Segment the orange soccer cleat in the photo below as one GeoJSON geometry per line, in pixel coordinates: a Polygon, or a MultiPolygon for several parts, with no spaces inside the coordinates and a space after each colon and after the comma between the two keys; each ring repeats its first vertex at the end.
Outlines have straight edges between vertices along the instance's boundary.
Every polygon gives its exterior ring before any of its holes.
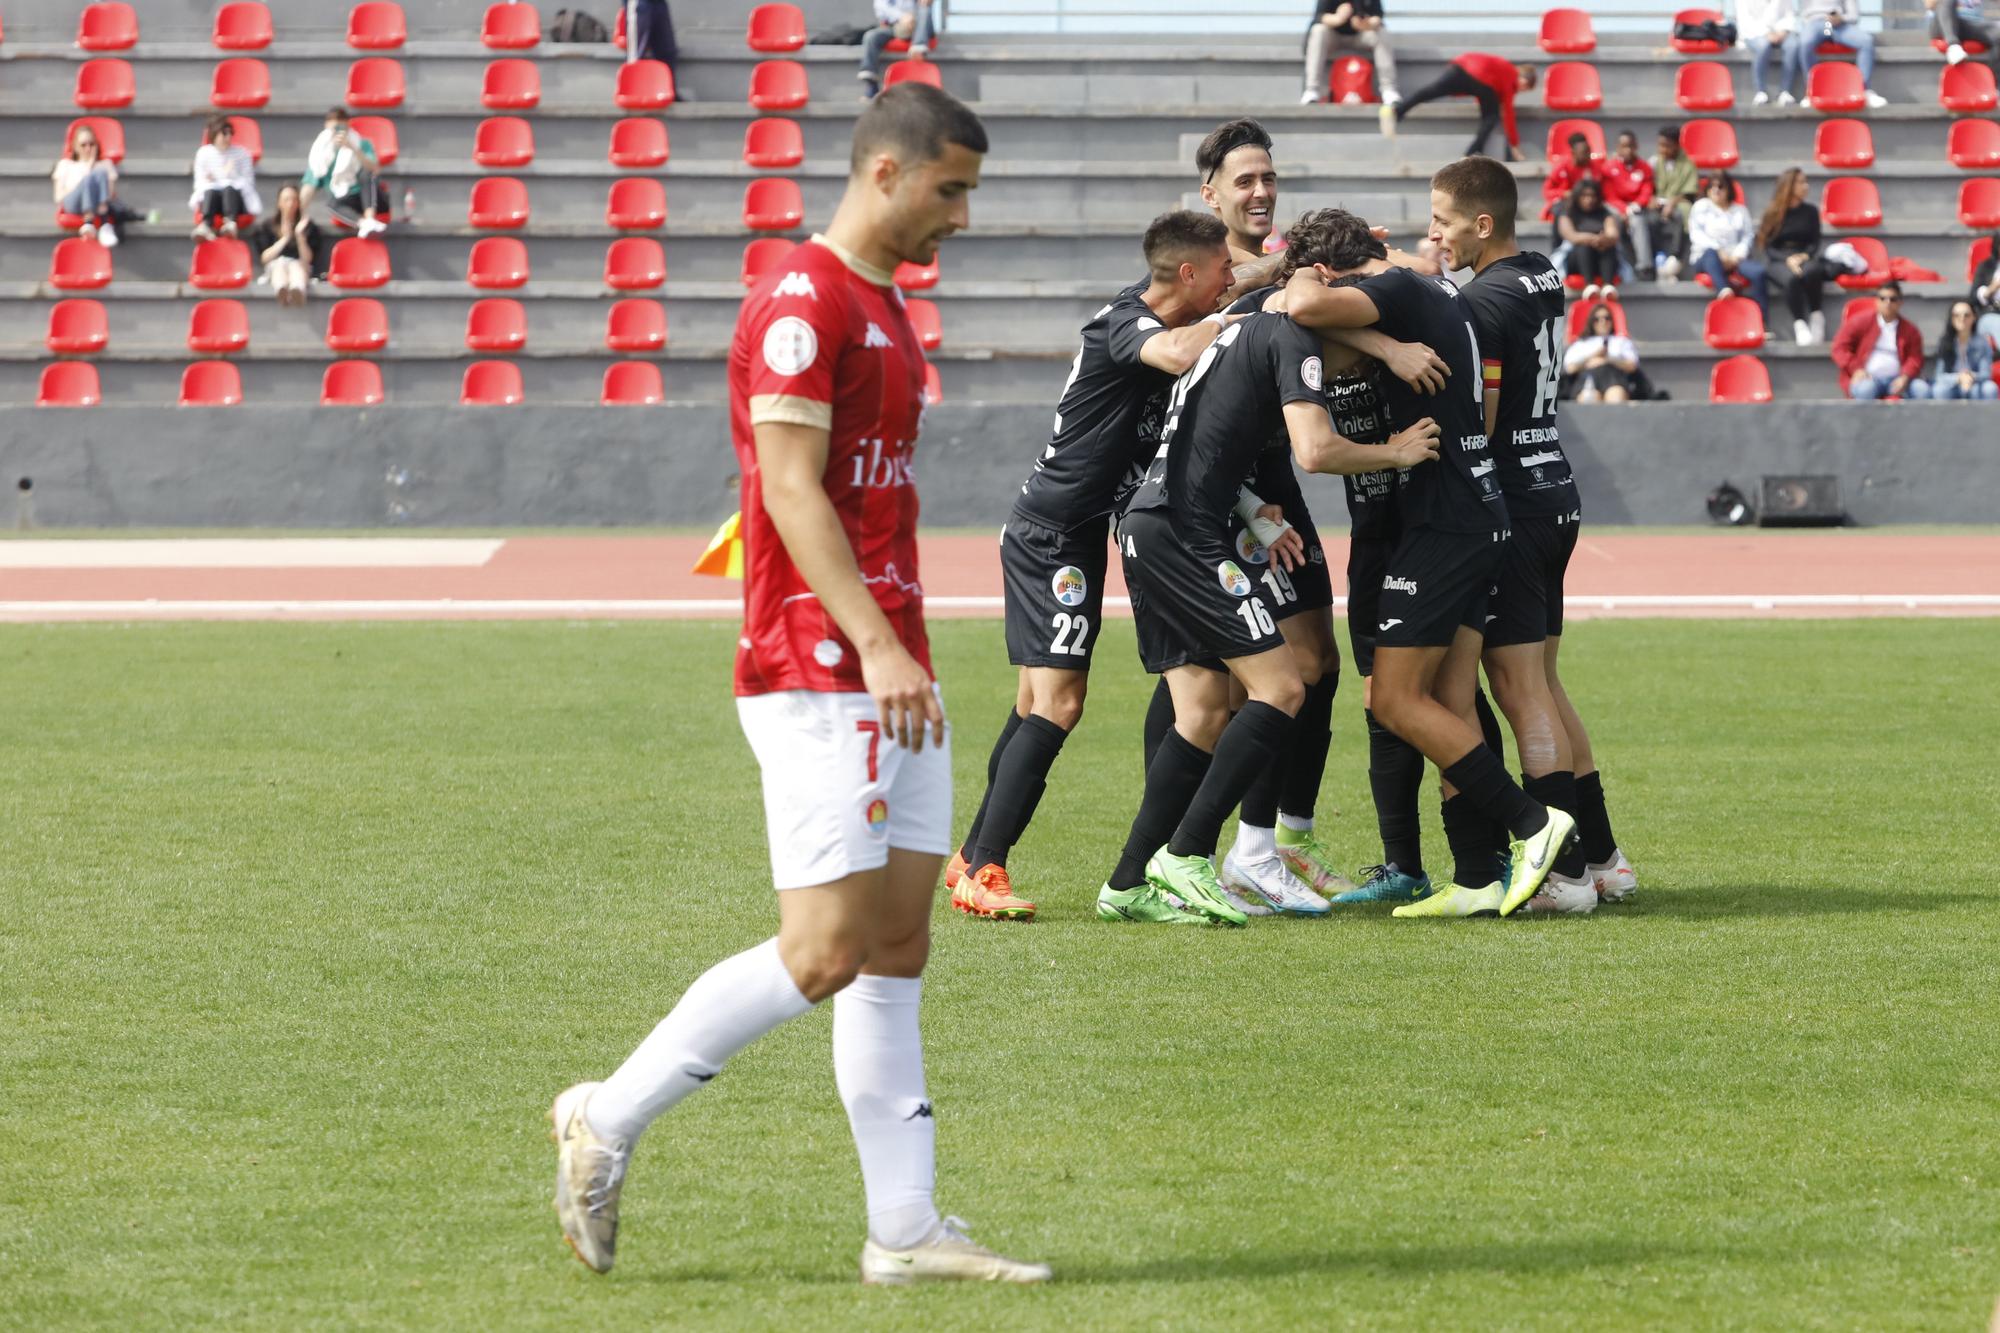
{"type": "Polygon", "coordinates": [[[997,865],[987,864],[972,874],[962,876],[952,892],[952,903],[960,912],[973,916],[999,920],[1031,921],[1036,911],[1035,904],[1014,895],[1006,869],[997,865]]]}
{"type": "Polygon", "coordinates": [[[961,849],[954,851],[945,868],[943,875],[943,883],[949,889],[956,889],[969,868],[961,849]]]}

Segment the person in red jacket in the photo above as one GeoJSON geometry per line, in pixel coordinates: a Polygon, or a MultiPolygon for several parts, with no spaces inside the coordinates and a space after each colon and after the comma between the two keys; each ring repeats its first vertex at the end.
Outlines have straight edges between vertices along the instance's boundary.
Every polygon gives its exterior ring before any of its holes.
{"type": "Polygon", "coordinates": [[[1843,324],[1832,345],[1832,356],[1849,398],[1867,400],[1930,397],[1930,385],[1922,379],[1923,339],[1915,324],[1901,317],[1903,294],[1899,283],[1892,279],[1879,284],[1874,311],[1860,310],[1843,324]]]}
{"type": "Polygon", "coordinates": [[[1588,138],[1580,132],[1570,134],[1566,142],[1569,157],[1563,162],[1552,164],[1544,180],[1542,191],[1544,199],[1543,220],[1552,220],[1557,208],[1584,179],[1591,179],[1605,185],[1605,179],[1598,162],[1593,159],[1588,138]]]}
{"type": "Polygon", "coordinates": [[[1467,53],[1454,58],[1440,77],[1395,106],[1393,122],[1385,119],[1384,128],[1393,131],[1393,126],[1420,104],[1455,96],[1471,96],[1477,101],[1482,116],[1466,155],[1485,155],[1488,140],[1496,127],[1503,127],[1508,142],[1507,159],[1522,162],[1513,102],[1518,91],[1536,87],[1539,71],[1532,65],[1515,65],[1499,56],[1482,53],[1467,53]]]}
{"type": "Polygon", "coordinates": [[[1654,198],[1654,179],[1651,166],[1639,155],[1638,139],[1634,132],[1627,130],[1619,134],[1613,156],[1596,167],[1602,183],[1607,206],[1623,220],[1625,237],[1637,277],[1644,282],[1654,280],[1654,253],[1647,215],[1654,198]]]}

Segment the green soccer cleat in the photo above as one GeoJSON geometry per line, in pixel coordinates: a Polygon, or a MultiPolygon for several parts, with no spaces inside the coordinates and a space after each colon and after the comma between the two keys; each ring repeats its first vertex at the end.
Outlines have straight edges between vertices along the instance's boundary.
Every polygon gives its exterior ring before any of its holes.
{"type": "Polygon", "coordinates": [[[1337,895],[1332,900],[1335,904],[1382,903],[1413,903],[1428,898],[1434,892],[1428,875],[1408,875],[1393,864],[1369,867],[1361,871],[1363,881],[1359,887],[1337,895]]]}
{"type": "Polygon", "coordinates": [[[1096,912],[1100,920],[1115,922],[1206,925],[1207,918],[1174,906],[1156,886],[1149,882],[1129,890],[1115,890],[1107,883],[1102,886],[1097,899],[1096,912]]]}
{"type": "Polygon", "coordinates": [[[1353,890],[1355,885],[1334,869],[1334,861],[1309,830],[1293,830],[1281,824],[1276,828],[1276,840],[1280,856],[1287,868],[1315,892],[1329,896],[1353,890]]]}
{"type": "Polygon", "coordinates": [[[1149,881],[1160,889],[1168,899],[1183,910],[1197,913],[1217,923],[1240,927],[1247,924],[1248,916],[1227,900],[1213,864],[1208,858],[1199,856],[1176,856],[1163,846],[1148,862],[1146,870],[1149,881]]]}
{"type": "Polygon", "coordinates": [[[1548,807],[1549,820],[1540,831],[1526,839],[1515,839],[1510,844],[1510,872],[1504,888],[1500,916],[1508,916],[1529,900],[1541,887],[1575,830],[1575,822],[1572,816],[1554,807],[1548,807]]]}
{"type": "Polygon", "coordinates": [[[1504,894],[1502,886],[1497,881],[1478,889],[1471,889],[1454,883],[1421,900],[1396,907],[1391,914],[1398,918],[1456,918],[1500,915],[1504,894]]]}

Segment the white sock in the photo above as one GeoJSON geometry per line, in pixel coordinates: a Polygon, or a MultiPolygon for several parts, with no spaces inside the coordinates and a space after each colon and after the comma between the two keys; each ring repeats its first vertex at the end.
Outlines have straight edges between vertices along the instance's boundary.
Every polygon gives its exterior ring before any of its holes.
{"type": "Polygon", "coordinates": [[[833,1054],[836,1083],[849,1117],[862,1167],[871,1237],[889,1249],[909,1249],[931,1235],[940,1220],[933,1199],[935,1176],[935,1121],[925,1087],[919,1019],[921,979],[862,975],[836,995],[833,1004],[833,1054]]]}
{"type": "Polygon", "coordinates": [[[1234,851],[1236,859],[1242,862],[1255,863],[1276,858],[1278,854],[1274,827],[1257,827],[1239,819],[1234,851]]]}
{"type": "Polygon", "coordinates": [[[1315,825],[1312,816],[1294,816],[1280,812],[1278,819],[1281,826],[1289,831],[1310,833],[1315,825]]]}
{"type": "Polygon", "coordinates": [[[584,1113],[593,1133],[604,1139],[632,1141],[656,1118],[713,1078],[729,1058],[766,1032],[814,1007],[800,992],[779,957],[776,937],[716,964],[693,982],[672,1010],[608,1080],[592,1093],[584,1113]]]}

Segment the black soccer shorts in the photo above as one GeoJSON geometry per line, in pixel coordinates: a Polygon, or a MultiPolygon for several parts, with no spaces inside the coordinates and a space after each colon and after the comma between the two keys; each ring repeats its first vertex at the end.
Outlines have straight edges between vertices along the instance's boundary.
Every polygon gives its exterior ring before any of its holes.
{"type": "Polygon", "coordinates": [[[1287,520],[1298,532],[1305,546],[1304,563],[1289,572],[1275,566],[1264,548],[1256,542],[1240,518],[1231,513],[1228,531],[1242,568],[1259,582],[1267,599],[1271,602],[1274,616],[1281,621],[1306,612],[1323,610],[1333,605],[1334,592],[1328,563],[1319,532],[1302,500],[1297,505],[1281,502],[1287,520]]]}
{"type": "Polygon", "coordinates": [[[1349,594],[1347,617],[1355,669],[1363,677],[1372,676],[1374,655],[1377,642],[1382,586],[1395,545],[1395,541],[1353,536],[1350,540],[1347,568],[1349,594]]]}
{"type": "Polygon", "coordinates": [[[1500,647],[1539,642],[1562,633],[1566,569],[1575,548],[1580,528],[1580,513],[1514,520],[1510,525],[1511,531],[1496,581],[1496,592],[1488,611],[1486,647],[1500,647]]]}
{"type": "Polygon", "coordinates": [[[1425,527],[1407,528],[1392,554],[1381,582],[1376,649],[1449,647],[1461,625],[1483,632],[1494,582],[1504,553],[1507,532],[1456,533],[1425,527]]]}
{"type": "Polygon", "coordinates": [[[1088,672],[1101,623],[1107,559],[1108,516],[1093,519],[1065,533],[1014,513],[1001,532],[1001,563],[1003,576],[1005,632],[1010,662],[1017,667],[1046,667],[1088,672]]]}
{"type": "Polygon", "coordinates": [[[1251,656],[1283,645],[1267,588],[1246,570],[1228,536],[1176,524],[1176,515],[1168,509],[1146,509],[1129,512],[1119,523],[1119,546],[1126,580],[1132,600],[1140,657],[1147,672],[1156,673],[1189,664],[1221,669],[1224,660],[1251,656]]]}

